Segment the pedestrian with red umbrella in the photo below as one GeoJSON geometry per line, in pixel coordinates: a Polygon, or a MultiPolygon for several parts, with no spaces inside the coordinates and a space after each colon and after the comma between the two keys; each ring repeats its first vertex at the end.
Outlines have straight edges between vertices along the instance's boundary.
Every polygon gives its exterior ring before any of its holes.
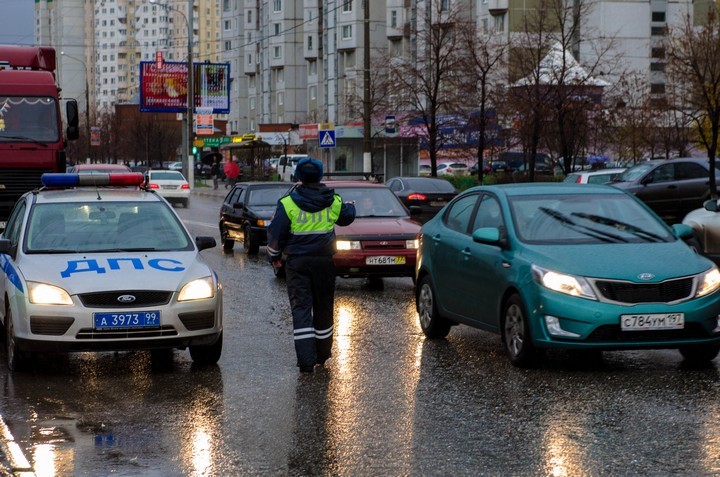
{"type": "Polygon", "coordinates": [[[222,167],[227,178],[227,181],[224,188],[228,188],[228,186],[232,186],[235,184],[240,173],[240,167],[236,160],[234,156],[222,167]]]}

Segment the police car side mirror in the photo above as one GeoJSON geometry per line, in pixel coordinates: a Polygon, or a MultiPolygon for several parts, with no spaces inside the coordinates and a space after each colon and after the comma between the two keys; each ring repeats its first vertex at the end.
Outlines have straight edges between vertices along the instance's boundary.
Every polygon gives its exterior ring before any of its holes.
{"type": "Polygon", "coordinates": [[[215,238],[211,236],[197,236],[195,239],[196,245],[200,251],[205,249],[214,248],[216,244],[215,238]]]}
{"type": "Polygon", "coordinates": [[[10,240],[2,238],[1,240],[0,238],[0,254],[7,254],[13,256],[15,255],[15,251],[13,246],[12,245],[10,240]]]}

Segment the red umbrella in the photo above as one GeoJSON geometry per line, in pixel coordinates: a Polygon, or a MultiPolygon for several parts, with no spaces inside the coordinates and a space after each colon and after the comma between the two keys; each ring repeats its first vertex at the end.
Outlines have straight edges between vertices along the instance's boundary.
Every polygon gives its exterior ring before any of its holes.
{"type": "Polygon", "coordinates": [[[235,179],[239,176],[240,168],[237,162],[233,161],[229,161],[224,165],[223,169],[227,178],[231,179],[235,179]]]}

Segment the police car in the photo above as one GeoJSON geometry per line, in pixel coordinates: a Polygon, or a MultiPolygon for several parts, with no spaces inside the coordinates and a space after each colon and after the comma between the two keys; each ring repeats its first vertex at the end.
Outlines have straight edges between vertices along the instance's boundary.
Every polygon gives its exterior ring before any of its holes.
{"type": "Polygon", "coordinates": [[[6,336],[8,367],[15,370],[27,363],[35,352],[188,349],[194,363],[213,364],[219,360],[222,348],[222,288],[215,273],[198,252],[216,245],[214,237],[192,238],[167,201],[152,191],[141,188],[143,177],[141,173],[106,173],[89,175],[69,174],[43,174],[43,188],[26,193],[15,206],[0,239],[0,312],[6,336]]]}

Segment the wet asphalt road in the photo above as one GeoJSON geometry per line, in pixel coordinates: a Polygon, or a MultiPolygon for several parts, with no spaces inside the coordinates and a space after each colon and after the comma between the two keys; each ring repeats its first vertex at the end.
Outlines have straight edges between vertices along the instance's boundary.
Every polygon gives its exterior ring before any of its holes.
{"type": "MultiPolygon", "coordinates": [[[[220,246],[202,253],[218,273],[224,286],[225,336],[223,355],[217,367],[194,368],[187,351],[175,351],[172,367],[154,366],[146,352],[84,354],[40,357],[31,372],[10,374],[0,365],[0,412],[38,476],[64,475],[174,476],[283,475],[374,476],[378,475],[565,476],[601,475],[686,476],[720,475],[720,428],[718,360],[705,369],[686,369],[676,351],[608,352],[601,363],[583,364],[576,356],[552,352],[536,369],[520,370],[509,365],[496,336],[465,327],[455,327],[446,340],[426,341],[417,325],[411,279],[385,279],[383,289],[373,288],[363,280],[337,280],[335,346],[331,364],[311,375],[299,375],[295,364],[290,313],[284,282],[275,279],[263,256],[247,256],[239,243],[232,254],[223,254],[220,246]]],[[[217,224],[218,198],[194,197],[189,209],[177,209],[194,235],[214,235],[219,242],[217,224]]]]}

